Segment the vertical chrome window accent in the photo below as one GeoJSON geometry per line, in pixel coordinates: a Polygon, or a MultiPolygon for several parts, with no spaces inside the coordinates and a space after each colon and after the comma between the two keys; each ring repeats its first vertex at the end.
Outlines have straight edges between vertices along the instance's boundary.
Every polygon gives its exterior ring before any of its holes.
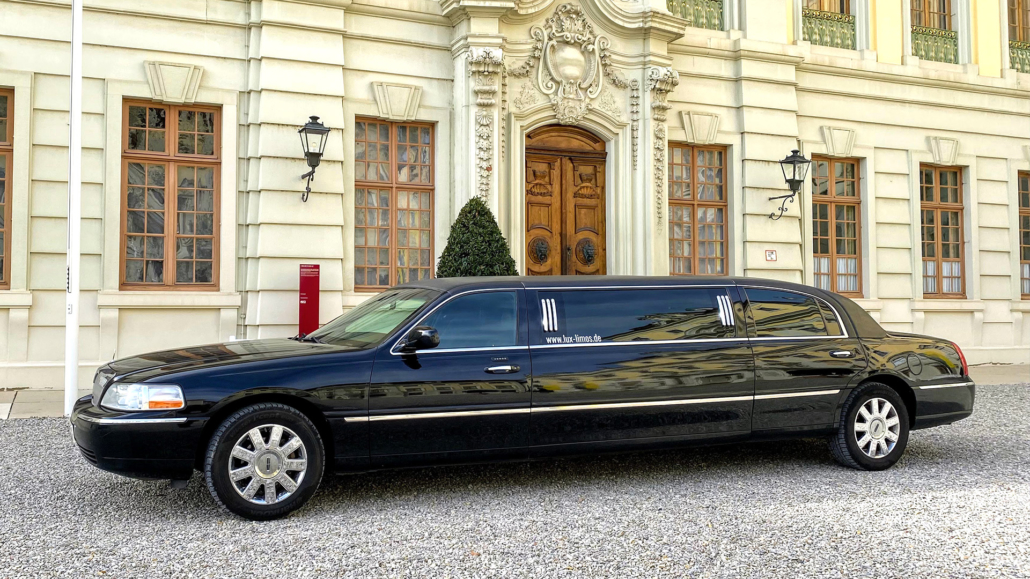
{"type": "Polygon", "coordinates": [[[724,326],[734,326],[733,320],[732,307],[729,297],[720,295],[721,296],[716,296],[719,308],[720,320],[724,326]]]}
{"type": "Polygon", "coordinates": [[[541,299],[542,319],[542,324],[544,332],[553,332],[558,330],[555,301],[554,299],[541,299]]]}

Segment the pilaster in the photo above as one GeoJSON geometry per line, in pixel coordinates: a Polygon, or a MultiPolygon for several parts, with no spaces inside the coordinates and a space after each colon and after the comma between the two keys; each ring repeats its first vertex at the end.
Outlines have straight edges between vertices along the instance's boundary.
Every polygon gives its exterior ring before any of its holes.
{"type": "Polygon", "coordinates": [[[452,55],[454,70],[453,97],[454,114],[452,163],[453,167],[452,211],[451,222],[470,197],[481,196],[497,217],[501,218],[498,190],[500,183],[497,167],[501,156],[501,94],[504,71],[503,50],[504,36],[500,34],[500,17],[516,6],[512,0],[488,0],[482,1],[457,0],[441,2],[441,7],[445,16],[453,23],[452,55]]]}
{"type": "Polygon", "coordinates": [[[241,338],[275,337],[295,334],[298,314],[297,297],[300,263],[320,264],[322,322],[327,321],[342,312],[344,257],[344,227],[343,130],[346,122],[343,113],[344,13],[349,1],[298,2],[282,0],[252,0],[249,14],[247,91],[241,95],[240,136],[240,187],[239,287],[244,299],[239,331],[231,311],[219,311],[219,336],[235,335],[241,338]],[[299,176],[308,170],[296,131],[313,114],[331,129],[324,155],[311,184],[312,191],[307,203],[301,200],[304,183],[299,176]]]}

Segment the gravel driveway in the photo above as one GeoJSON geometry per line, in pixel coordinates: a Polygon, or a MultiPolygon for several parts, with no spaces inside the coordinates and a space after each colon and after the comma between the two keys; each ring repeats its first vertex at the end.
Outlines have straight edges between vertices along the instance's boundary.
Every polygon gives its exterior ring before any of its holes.
{"type": "Polygon", "coordinates": [[[405,471],[329,479],[308,506],[282,521],[252,524],[219,511],[196,476],[185,491],[170,490],[165,483],[135,481],[104,473],[87,464],[73,448],[64,419],[0,421],[0,577],[156,577],[495,576],[891,577],[1030,577],[1030,386],[1010,385],[980,387],[974,416],[955,425],[913,433],[905,459],[882,474],[853,471],[836,466],[821,439],[531,463],[405,471]]]}

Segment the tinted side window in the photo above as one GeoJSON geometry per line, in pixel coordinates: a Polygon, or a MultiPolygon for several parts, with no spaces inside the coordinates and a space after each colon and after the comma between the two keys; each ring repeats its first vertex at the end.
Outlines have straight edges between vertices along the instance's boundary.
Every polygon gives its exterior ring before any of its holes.
{"type": "Polygon", "coordinates": [[[750,288],[746,290],[750,310],[755,326],[755,337],[796,337],[827,336],[827,330],[823,315],[815,298],[792,292],[779,290],[755,289],[750,288]]]}
{"type": "Polygon", "coordinates": [[[693,289],[587,290],[547,291],[538,293],[542,312],[543,344],[615,342],[726,338],[736,337],[730,301],[725,288],[699,288],[693,289]]]}
{"type": "Polygon", "coordinates": [[[515,291],[500,291],[469,294],[455,298],[446,303],[420,323],[438,329],[440,339],[439,349],[495,347],[513,346],[518,345],[517,330],[518,301],[515,291]]]}
{"type": "Polygon", "coordinates": [[[843,332],[839,321],[832,308],[826,303],[820,300],[819,299],[819,304],[826,326],[828,335],[833,336],[842,336],[843,332]]]}

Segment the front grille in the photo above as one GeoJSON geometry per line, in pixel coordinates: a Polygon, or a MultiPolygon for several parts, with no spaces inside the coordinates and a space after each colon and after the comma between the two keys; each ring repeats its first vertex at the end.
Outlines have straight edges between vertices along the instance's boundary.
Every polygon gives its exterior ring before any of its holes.
{"type": "Polygon", "coordinates": [[[86,460],[95,466],[97,462],[96,454],[80,445],[77,445],[81,453],[86,460]]]}

